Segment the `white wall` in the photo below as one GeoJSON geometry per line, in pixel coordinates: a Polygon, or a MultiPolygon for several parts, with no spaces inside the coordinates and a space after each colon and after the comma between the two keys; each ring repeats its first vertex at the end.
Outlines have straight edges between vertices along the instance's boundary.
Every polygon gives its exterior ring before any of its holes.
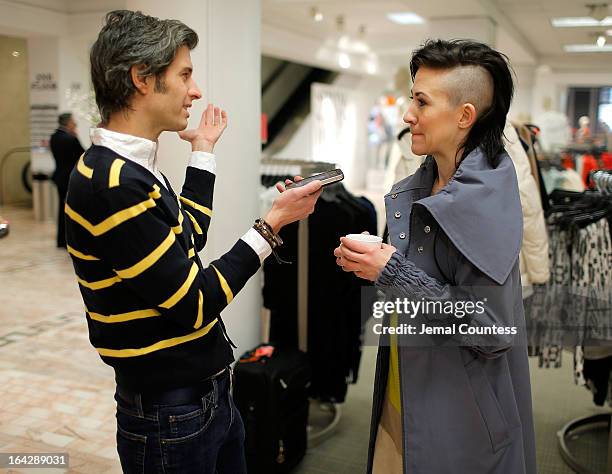
{"type": "Polygon", "coordinates": [[[522,122],[527,122],[532,119],[533,93],[533,89],[535,82],[535,66],[517,65],[513,67],[515,74],[515,92],[513,101],[508,115],[510,119],[522,122]]]}
{"type": "Polygon", "coordinates": [[[89,57],[89,51],[99,32],[104,22],[105,10],[96,13],[76,14],[69,15],[68,29],[66,33],[59,38],[59,99],[60,111],[71,111],[76,119],[81,143],[86,148],[91,144],[89,136],[89,129],[97,124],[97,108],[93,99],[93,95],[90,76],[89,57]]]}
{"type": "Polygon", "coordinates": [[[33,35],[46,36],[61,36],[67,32],[68,24],[68,15],[54,11],[27,5],[14,3],[0,0],[0,30],[3,34],[15,36],[28,37],[33,35]]]}
{"type": "Polygon", "coordinates": [[[567,101],[567,95],[569,87],[584,86],[612,86],[612,74],[609,72],[598,71],[570,72],[557,71],[542,65],[541,67],[536,70],[533,93],[532,116],[535,118],[546,110],[549,105],[551,109],[564,113],[566,113],[567,101]]]}
{"type": "Polygon", "coordinates": [[[569,71],[552,68],[546,65],[533,66],[523,65],[513,66],[516,74],[515,91],[515,97],[509,112],[509,118],[520,121],[533,121],[546,110],[554,110],[565,114],[567,105],[567,95],[570,87],[590,86],[612,86],[612,72],[606,72],[599,70],[569,71]]]}

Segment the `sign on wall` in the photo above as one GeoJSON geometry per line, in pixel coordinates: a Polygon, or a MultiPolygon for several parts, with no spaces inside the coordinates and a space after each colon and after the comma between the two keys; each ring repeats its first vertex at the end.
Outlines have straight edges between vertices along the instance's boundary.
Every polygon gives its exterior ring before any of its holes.
{"type": "Polygon", "coordinates": [[[58,88],[57,81],[53,73],[49,72],[36,72],[31,76],[30,87],[30,100],[31,104],[30,109],[31,143],[32,147],[48,146],[50,136],[57,127],[58,107],[58,88]]]}

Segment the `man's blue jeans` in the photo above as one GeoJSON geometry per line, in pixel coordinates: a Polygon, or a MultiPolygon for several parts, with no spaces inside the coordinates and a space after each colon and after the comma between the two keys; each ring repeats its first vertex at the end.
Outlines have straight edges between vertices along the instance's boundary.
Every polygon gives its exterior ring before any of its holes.
{"type": "Polygon", "coordinates": [[[212,380],[212,390],[206,394],[196,403],[177,406],[151,405],[143,407],[140,397],[136,396],[133,404],[116,395],[117,405],[117,447],[123,472],[129,474],[141,473],[222,474],[246,474],[246,465],[244,451],[244,428],[242,420],[230,394],[231,372],[226,371],[222,376],[212,380]]]}

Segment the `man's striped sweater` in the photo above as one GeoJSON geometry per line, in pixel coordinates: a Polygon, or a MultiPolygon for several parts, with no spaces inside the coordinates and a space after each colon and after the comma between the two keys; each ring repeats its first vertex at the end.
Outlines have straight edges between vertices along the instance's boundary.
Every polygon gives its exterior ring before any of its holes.
{"type": "Polygon", "coordinates": [[[148,170],[105,147],[93,145],[81,158],[72,173],[65,207],[67,243],[85,306],[90,340],[104,362],[114,367],[118,385],[137,391],[156,391],[189,385],[218,372],[234,360],[219,314],[261,265],[258,254],[241,239],[227,253],[204,269],[196,255],[205,245],[212,212],[214,173],[188,166],[182,193],[178,198],[148,170]]]}

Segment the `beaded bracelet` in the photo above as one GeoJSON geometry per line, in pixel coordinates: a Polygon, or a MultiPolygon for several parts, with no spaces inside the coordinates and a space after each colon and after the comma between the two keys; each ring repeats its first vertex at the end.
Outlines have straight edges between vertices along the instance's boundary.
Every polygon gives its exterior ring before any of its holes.
{"type": "Polygon", "coordinates": [[[284,260],[279,256],[275,250],[279,246],[283,245],[283,242],[279,235],[274,233],[273,229],[271,227],[265,220],[261,219],[257,219],[253,227],[266,241],[270,245],[273,254],[277,261],[282,264],[288,264],[293,263],[284,260]]]}

